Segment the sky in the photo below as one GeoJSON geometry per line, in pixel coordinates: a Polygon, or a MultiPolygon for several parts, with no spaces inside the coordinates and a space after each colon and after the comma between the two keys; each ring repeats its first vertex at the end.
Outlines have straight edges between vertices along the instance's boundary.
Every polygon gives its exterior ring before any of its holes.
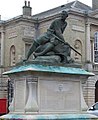
{"type": "MultiPolygon", "coordinates": [[[[16,17],[20,15],[22,15],[22,7],[24,6],[24,2],[25,0],[6,0],[0,0],[0,10],[1,20],[8,20],[14,17],[16,17]]],[[[32,15],[42,12],[43,12],[50,9],[60,6],[69,2],[73,1],[75,0],[27,0],[25,1],[29,2],[27,1],[30,1],[30,5],[32,8],[32,15]]],[[[89,6],[92,6],[92,0],[77,0],[89,6]]]]}

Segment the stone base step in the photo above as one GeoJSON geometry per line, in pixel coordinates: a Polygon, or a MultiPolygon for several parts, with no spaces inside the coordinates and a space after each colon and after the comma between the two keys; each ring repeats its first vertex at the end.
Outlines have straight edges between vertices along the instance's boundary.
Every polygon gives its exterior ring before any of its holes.
{"type": "Polygon", "coordinates": [[[56,114],[42,115],[26,115],[12,114],[7,114],[2,116],[1,115],[0,120],[14,120],[12,119],[17,120],[98,120],[98,117],[94,115],[88,114],[56,114]]]}

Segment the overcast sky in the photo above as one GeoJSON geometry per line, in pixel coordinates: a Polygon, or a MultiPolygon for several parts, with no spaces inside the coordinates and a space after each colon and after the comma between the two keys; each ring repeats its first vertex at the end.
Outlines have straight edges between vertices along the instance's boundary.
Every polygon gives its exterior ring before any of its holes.
{"type": "MultiPolygon", "coordinates": [[[[0,10],[1,20],[7,20],[14,17],[18,16],[22,14],[22,8],[24,5],[24,1],[26,0],[0,0],[0,10]]],[[[26,1],[30,1],[30,5],[32,8],[32,15],[48,10],[59,6],[67,3],[68,2],[75,1],[73,0],[28,0],[26,1]]],[[[92,0],[77,0],[89,6],[92,6],[92,0]]]]}

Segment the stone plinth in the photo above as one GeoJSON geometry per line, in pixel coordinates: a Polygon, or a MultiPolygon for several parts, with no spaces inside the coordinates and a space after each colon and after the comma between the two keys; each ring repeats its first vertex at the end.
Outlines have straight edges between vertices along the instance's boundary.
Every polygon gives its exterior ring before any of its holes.
{"type": "Polygon", "coordinates": [[[88,77],[94,75],[93,73],[88,72],[83,69],[70,67],[55,66],[45,65],[35,64],[31,64],[29,65],[19,66],[14,68],[11,70],[4,73],[5,74],[9,75],[10,79],[14,81],[14,95],[13,100],[9,108],[10,112],[10,114],[23,114],[27,115],[42,114],[46,115],[49,114],[63,114],[68,113],[73,114],[71,113],[77,114],[81,113],[86,110],[87,110],[87,106],[84,99],[82,89],[82,84],[86,81],[88,77]]]}

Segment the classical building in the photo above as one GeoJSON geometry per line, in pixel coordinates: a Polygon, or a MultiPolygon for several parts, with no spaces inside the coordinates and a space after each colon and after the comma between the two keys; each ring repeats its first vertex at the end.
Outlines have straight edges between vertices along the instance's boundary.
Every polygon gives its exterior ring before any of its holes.
{"type": "Polygon", "coordinates": [[[92,8],[76,0],[76,1],[71,2],[49,10],[35,15],[32,15],[32,9],[30,6],[30,2],[25,1],[25,5],[23,7],[23,14],[12,19],[11,19],[4,21],[0,20],[0,86],[0,98],[1,98],[7,97],[7,92],[6,87],[3,87],[3,83],[4,85],[6,84],[8,80],[7,76],[3,76],[2,73],[3,72],[9,69],[14,66],[23,59],[24,59],[31,44],[32,44],[33,40],[37,38],[38,36],[46,31],[52,21],[56,18],[58,18],[62,10],[64,10],[68,11],[69,17],[67,18],[67,22],[68,24],[66,29],[64,33],[65,41],[69,43],[74,48],[83,55],[81,56],[79,55],[73,51],[72,52],[72,58],[74,58],[75,62],[81,63],[84,69],[85,69],[94,73],[95,73],[95,76],[89,78],[86,83],[83,84],[83,87],[85,100],[88,106],[89,106],[95,102],[98,101],[98,54],[98,0],[92,0],[92,8]]]}

